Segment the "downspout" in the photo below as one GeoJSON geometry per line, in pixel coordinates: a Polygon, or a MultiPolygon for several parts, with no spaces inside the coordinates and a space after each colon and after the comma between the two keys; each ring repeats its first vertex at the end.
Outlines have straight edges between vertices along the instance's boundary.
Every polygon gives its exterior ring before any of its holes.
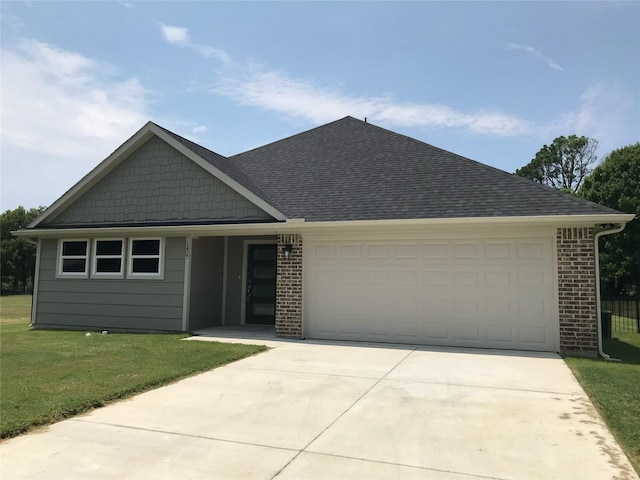
{"type": "Polygon", "coordinates": [[[602,326],[601,312],[600,283],[599,251],[599,238],[602,236],[609,235],[621,232],[625,228],[626,224],[619,224],[610,229],[604,229],[604,227],[594,235],[595,272],[596,288],[596,304],[597,326],[598,352],[600,356],[606,360],[615,361],[620,361],[615,359],[603,351],[602,326]]]}
{"type": "Polygon", "coordinates": [[[32,301],[31,312],[30,327],[35,325],[37,320],[38,293],[38,289],[40,272],[41,244],[42,239],[41,241],[40,237],[37,242],[30,239],[26,239],[28,243],[36,245],[36,259],[34,271],[33,282],[32,301]]]}

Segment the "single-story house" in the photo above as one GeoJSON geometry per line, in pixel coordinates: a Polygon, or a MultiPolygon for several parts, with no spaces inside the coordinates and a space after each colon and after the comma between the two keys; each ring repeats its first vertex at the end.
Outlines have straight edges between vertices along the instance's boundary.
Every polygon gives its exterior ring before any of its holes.
{"type": "Polygon", "coordinates": [[[231,157],[224,157],[150,122],[77,183],[20,234],[38,241],[32,319],[35,328],[69,328],[150,331],[193,331],[218,325],[273,324],[277,335],[286,337],[569,352],[595,355],[599,346],[597,278],[597,236],[621,230],[633,216],[569,195],[357,119],[348,117],[231,157]]]}

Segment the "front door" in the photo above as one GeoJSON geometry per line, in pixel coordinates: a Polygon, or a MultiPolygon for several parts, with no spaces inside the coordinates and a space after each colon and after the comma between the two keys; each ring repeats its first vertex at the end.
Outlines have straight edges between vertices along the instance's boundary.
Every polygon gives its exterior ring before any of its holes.
{"type": "Polygon", "coordinates": [[[275,324],[276,273],[277,255],[277,246],[273,244],[248,244],[246,307],[246,313],[245,324],[275,324]]]}

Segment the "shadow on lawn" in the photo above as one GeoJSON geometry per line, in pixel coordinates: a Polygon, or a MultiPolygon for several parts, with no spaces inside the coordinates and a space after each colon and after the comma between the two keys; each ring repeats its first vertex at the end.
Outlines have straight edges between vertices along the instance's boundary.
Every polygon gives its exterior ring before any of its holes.
{"type": "Polygon", "coordinates": [[[614,358],[621,360],[625,363],[636,364],[640,365],[640,334],[631,334],[638,339],[632,343],[626,339],[612,338],[604,341],[604,350],[614,358]]]}

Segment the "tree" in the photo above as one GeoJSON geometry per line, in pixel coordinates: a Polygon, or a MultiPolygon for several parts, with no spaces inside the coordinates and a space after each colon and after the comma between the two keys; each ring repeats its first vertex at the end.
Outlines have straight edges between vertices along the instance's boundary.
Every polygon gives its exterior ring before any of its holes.
{"type": "Polygon", "coordinates": [[[595,153],[598,146],[597,140],[582,136],[571,135],[567,137],[562,136],[555,139],[551,145],[544,145],[530,162],[521,168],[516,170],[515,174],[558,189],[572,193],[576,192],[587,175],[593,170],[589,167],[598,159],[595,153]]]}
{"type": "Polygon", "coordinates": [[[13,210],[8,210],[0,215],[0,256],[1,294],[26,293],[32,287],[36,254],[36,246],[28,240],[22,237],[18,238],[12,236],[11,231],[18,230],[27,226],[43,211],[43,207],[26,210],[21,206],[13,210]]]}
{"type": "MultiPolygon", "coordinates": [[[[612,151],[584,182],[582,186],[577,193],[584,198],[626,213],[634,213],[640,217],[640,142],[612,151]]],[[[640,293],[640,222],[637,218],[629,222],[622,233],[602,237],[602,246],[600,250],[601,276],[603,292],[610,295],[636,295],[640,293]]]]}

